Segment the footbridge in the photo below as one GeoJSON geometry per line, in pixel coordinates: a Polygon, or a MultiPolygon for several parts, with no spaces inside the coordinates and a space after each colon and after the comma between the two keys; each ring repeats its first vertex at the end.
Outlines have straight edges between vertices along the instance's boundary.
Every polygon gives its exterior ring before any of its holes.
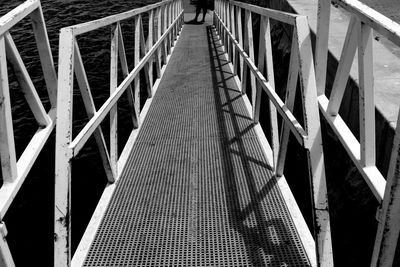
{"type": "MultiPolygon", "coordinates": [[[[54,266],[334,266],[324,154],[329,152],[324,146],[321,130],[321,120],[328,122],[380,205],[377,213],[378,227],[370,266],[393,266],[400,227],[400,190],[399,179],[400,121],[397,126],[391,153],[388,174],[383,175],[375,163],[375,116],[372,47],[372,30],[400,47],[400,25],[355,0],[332,1],[352,15],[332,91],[327,96],[325,90],[331,1],[319,0],[318,29],[314,52],[308,17],[233,1],[215,0],[215,9],[202,24],[193,22],[188,0],[167,0],[94,21],[62,28],[60,32],[58,71],[55,70],[39,0],[28,0],[0,19],[0,74],[1,78],[0,141],[3,185],[0,189],[0,213],[3,218],[44,144],[55,127],[54,266]],[[100,162],[108,182],[77,249],[71,250],[71,222],[74,218],[71,189],[73,174],[72,163],[93,136],[97,145],[100,162]],[[111,29],[110,40],[109,97],[97,110],[89,80],[77,38],[103,28],[111,29]],[[25,17],[31,18],[51,106],[48,111],[44,108],[16,47],[9,30],[25,17]],[[20,86],[39,125],[38,130],[20,158],[16,160],[7,68],[7,62],[14,70],[20,86]],[[306,158],[310,200],[295,199],[285,177],[289,140],[298,143],[306,158]],[[355,136],[340,116],[339,111],[356,50],[358,50],[359,94],[359,136],[355,136]],[[290,35],[290,60],[284,81],[277,81],[273,53],[271,27],[277,24],[290,35]],[[75,97],[81,97],[88,119],[78,132],[73,119],[75,97]],[[120,118],[122,110],[131,126],[128,137],[121,146],[120,127],[128,127],[120,118]],[[133,36],[133,64],[129,64],[124,39],[128,35],[133,36]],[[312,221],[307,224],[298,201],[310,202],[312,221]],[[132,20],[134,27],[127,30],[122,23],[132,20]],[[268,122],[261,126],[262,117],[268,122]]],[[[14,262],[7,244],[7,231],[2,221],[0,245],[3,266],[13,266],[14,262]]]]}

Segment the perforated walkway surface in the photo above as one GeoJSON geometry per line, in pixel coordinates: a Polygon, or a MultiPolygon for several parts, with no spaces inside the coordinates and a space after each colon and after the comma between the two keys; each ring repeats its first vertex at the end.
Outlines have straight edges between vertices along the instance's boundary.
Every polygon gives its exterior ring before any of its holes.
{"type": "Polygon", "coordinates": [[[224,59],[212,26],[208,23],[201,25],[185,25],[160,86],[156,94],[133,149],[84,264],[86,266],[303,266],[308,266],[309,262],[277,185],[268,165],[241,96],[224,59]]]}

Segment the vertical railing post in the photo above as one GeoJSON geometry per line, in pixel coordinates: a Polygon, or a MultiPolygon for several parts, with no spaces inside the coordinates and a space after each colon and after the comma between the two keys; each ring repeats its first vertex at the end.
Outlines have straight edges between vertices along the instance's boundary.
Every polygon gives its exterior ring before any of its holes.
{"type": "MultiPolygon", "coordinates": [[[[237,39],[236,28],[235,13],[235,5],[232,4],[231,7],[230,11],[231,29],[232,36],[233,36],[235,40],[237,39]]],[[[236,48],[236,47],[232,42],[232,62],[234,71],[234,75],[238,74],[237,73],[237,59],[238,54],[236,48]]]]}
{"type": "Polygon", "coordinates": [[[223,0],[221,0],[221,13],[220,17],[221,21],[221,32],[220,37],[221,35],[221,41],[222,45],[225,45],[225,32],[224,27],[223,27],[225,23],[224,19],[224,15],[225,3],[223,0]]]}
{"type": "MultiPolygon", "coordinates": [[[[260,31],[259,50],[258,63],[260,72],[264,73],[264,68],[266,65],[267,73],[267,79],[272,88],[275,89],[275,84],[273,62],[272,47],[271,42],[270,25],[270,21],[268,17],[261,16],[260,21],[260,31]]],[[[269,109],[269,113],[271,129],[270,128],[271,136],[271,140],[274,160],[273,167],[276,171],[279,149],[279,136],[278,125],[277,112],[274,105],[270,100],[269,109]]],[[[254,121],[258,124],[259,118],[260,107],[261,97],[261,88],[258,84],[257,88],[257,92],[256,101],[254,109],[254,121]]]]}
{"type": "MultiPolygon", "coordinates": [[[[169,19],[167,28],[169,28],[171,26],[173,19],[173,2],[171,2],[168,4],[169,8],[169,16],[168,14],[169,19]]],[[[169,37],[169,53],[171,53],[171,50],[173,45],[174,33],[173,28],[168,35],[169,37]]]]}
{"type": "MultiPolygon", "coordinates": [[[[290,111],[293,111],[295,98],[296,94],[298,77],[299,73],[299,66],[298,62],[299,58],[298,53],[297,39],[297,35],[294,31],[292,39],[291,51],[289,65],[289,70],[286,88],[285,104],[290,111]]],[[[276,164],[275,172],[277,177],[283,176],[284,169],[286,156],[287,152],[289,139],[290,129],[287,123],[283,122],[281,128],[281,134],[279,148],[278,156],[276,164]]]]}
{"type": "Polygon", "coordinates": [[[220,36],[221,42],[224,46],[225,37],[223,36],[225,36],[223,24],[224,24],[223,16],[224,4],[223,0],[221,0],[220,3],[220,36]]]}
{"type": "Polygon", "coordinates": [[[226,50],[228,58],[228,60],[232,60],[231,53],[232,46],[231,48],[232,43],[230,38],[229,36],[229,32],[232,32],[231,28],[230,9],[231,4],[227,1],[225,13],[226,15],[226,26],[228,30],[227,34],[226,35],[226,50]]]}
{"type": "Polygon", "coordinates": [[[358,41],[358,51],[359,91],[359,100],[360,146],[360,150],[361,164],[364,166],[375,166],[375,113],[374,90],[373,63],[372,40],[372,29],[368,26],[361,22],[358,41]]]}
{"type": "MultiPolygon", "coordinates": [[[[250,28],[252,32],[251,19],[251,15],[250,11],[246,9],[245,12],[245,22],[244,20],[245,28],[243,42],[243,48],[245,52],[249,55],[250,53],[249,49],[250,47],[249,43],[250,39],[249,33],[249,28],[250,28]]],[[[243,67],[243,73],[242,71],[243,76],[241,78],[241,90],[244,95],[247,91],[247,84],[248,72],[249,72],[247,64],[244,64],[243,67]]],[[[251,43],[252,41],[252,36],[251,38],[251,43]]],[[[253,106],[254,102],[252,102],[253,106]]]]}
{"type": "Polygon", "coordinates": [[[221,24],[221,20],[220,22],[221,16],[221,1],[219,0],[217,0],[217,12],[219,19],[217,20],[218,32],[219,35],[221,39],[222,38],[222,34],[221,29],[222,31],[221,24]]]}
{"type": "MultiPolygon", "coordinates": [[[[154,41],[154,10],[155,9],[151,10],[149,15],[148,34],[148,46],[146,51],[148,51],[153,47],[154,41]]],[[[148,92],[148,96],[150,99],[153,95],[152,89],[153,87],[153,57],[151,57],[148,64],[149,66],[148,71],[149,81],[150,85],[149,86],[150,90],[148,92]]]]}
{"type": "Polygon", "coordinates": [[[389,267],[393,266],[394,257],[396,254],[396,249],[398,242],[400,230],[400,183],[400,111],[398,117],[396,130],[393,142],[393,147],[392,149],[384,197],[381,205],[382,209],[382,214],[379,219],[379,223],[375,240],[374,249],[370,266],[373,267],[380,266],[385,267],[389,267]]]}
{"type": "Polygon", "coordinates": [[[0,39],[0,127],[0,154],[2,177],[5,183],[14,181],[17,177],[16,155],[15,150],[14,137],[13,124],[11,110],[11,102],[9,88],[6,53],[5,40],[4,36],[1,36],[0,39]]]}
{"type": "MultiPolygon", "coordinates": [[[[237,30],[238,41],[240,46],[243,47],[244,47],[243,40],[243,34],[242,21],[241,8],[237,6],[236,11],[237,30]]],[[[242,56],[239,56],[240,74],[240,78],[242,81],[244,74],[244,61],[242,56]]],[[[243,90],[242,91],[242,93],[245,93],[243,90]]]]}
{"type": "MultiPolygon", "coordinates": [[[[118,162],[118,105],[116,104],[110,109],[110,160],[114,178],[115,177],[118,177],[118,168],[117,170],[118,162]]],[[[111,47],[110,52],[111,56],[110,65],[110,96],[117,89],[118,83],[118,51],[119,43],[118,45],[119,37],[119,29],[117,25],[114,25],[111,30],[111,47]]]]}
{"type": "MultiPolygon", "coordinates": [[[[134,50],[134,66],[138,65],[140,61],[140,54],[141,26],[141,16],[140,14],[136,16],[134,22],[135,26],[135,36],[134,41],[135,39],[134,50]]],[[[138,128],[140,123],[140,75],[136,75],[138,76],[134,79],[134,105],[136,121],[134,124],[134,128],[138,128]]]]}
{"type": "Polygon", "coordinates": [[[70,265],[71,257],[71,222],[70,218],[71,212],[71,165],[72,151],[70,145],[72,138],[73,91],[74,69],[74,37],[72,29],[61,29],[59,47],[59,68],[58,72],[59,78],[58,82],[57,111],[56,141],[57,147],[56,151],[55,176],[55,205],[54,210],[55,214],[54,237],[54,266],[58,267],[70,265]]]}
{"type": "MultiPolygon", "coordinates": [[[[162,7],[158,7],[156,12],[157,20],[157,41],[160,40],[160,39],[162,35],[162,7]]],[[[157,77],[159,78],[161,77],[162,55],[162,51],[163,45],[161,45],[157,50],[156,54],[157,60],[157,77]]]]}
{"type": "Polygon", "coordinates": [[[304,128],[307,134],[307,138],[305,145],[310,173],[310,191],[312,196],[312,200],[314,223],[314,228],[316,244],[317,260],[320,266],[333,266],[333,261],[329,213],[328,206],[328,199],[326,185],[325,168],[323,151],[322,146],[322,138],[319,113],[316,84],[312,51],[312,46],[307,17],[298,17],[296,20],[295,30],[297,35],[296,39],[299,52],[300,87],[302,95],[303,103],[304,128]]]}
{"type": "MultiPolygon", "coordinates": [[[[246,9],[245,18],[246,23],[247,43],[248,51],[251,62],[255,62],[254,42],[253,37],[252,12],[247,10],[246,9]]],[[[256,109],[257,109],[256,101],[257,91],[255,76],[254,76],[253,72],[250,72],[250,80],[251,92],[252,114],[254,122],[257,123],[258,121],[258,117],[256,109]]]]}
{"type": "MultiPolygon", "coordinates": [[[[167,4],[164,4],[163,7],[163,11],[162,9],[163,15],[163,29],[162,33],[164,34],[166,31],[168,27],[168,15],[167,4]]],[[[163,57],[164,64],[166,64],[167,57],[168,53],[168,38],[165,38],[163,42],[164,43],[163,48],[164,46],[163,57]]]]}
{"type": "Polygon", "coordinates": [[[218,21],[217,19],[218,29],[218,33],[221,38],[221,20],[220,22],[221,14],[221,1],[219,0],[217,0],[217,13],[219,17],[218,21]]]}

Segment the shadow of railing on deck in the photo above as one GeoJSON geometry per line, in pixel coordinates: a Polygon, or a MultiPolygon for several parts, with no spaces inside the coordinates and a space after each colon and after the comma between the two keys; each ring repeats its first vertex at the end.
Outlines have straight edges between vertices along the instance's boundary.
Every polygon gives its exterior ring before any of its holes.
{"type": "Polygon", "coordinates": [[[236,113],[232,104],[240,98],[240,92],[228,87],[227,81],[233,78],[232,73],[225,72],[222,68],[229,63],[221,58],[223,54],[213,27],[209,26],[207,31],[211,64],[211,71],[214,87],[214,97],[217,115],[219,119],[218,131],[223,160],[224,187],[230,226],[241,235],[245,244],[248,257],[254,266],[266,265],[275,266],[290,261],[290,256],[294,256],[300,265],[309,265],[306,258],[301,255],[288,230],[287,222],[278,217],[270,219],[266,218],[264,203],[266,197],[276,185],[276,180],[272,173],[269,165],[248,155],[244,141],[244,135],[255,127],[251,117],[236,113]],[[256,176],[248,165],[256,164],[268,170],[271,176],[263,178],[261,190],[258,190],[259,185],[256,184],[256,176]],[[234,157],[238,157],[244,171],[243,183],[245,188],[240,188],[239,179],[242,177],[235,177],[234,166],[234,157]],[[251,200],[241,209],[240,190],[247,190],[251,200]],[[227,124],[231,122],[235,137],[229,140],[227,124]],[[239,119],[248,119],[248,126],[241,130],[238,123],[239,119]],[[253,212],[255,220],[251,220],[255,226],[248,226],[245,221],[250,218],[253,212]],[[230,148],[233,144],[237,145],[238,150],[230,148]],[[273,230],[277,236],[273,237],[273,230]],[[222,103],[225,98],[227,103],[222,103]],[[225,112],[229,114],[227,119],[225,112]]]}

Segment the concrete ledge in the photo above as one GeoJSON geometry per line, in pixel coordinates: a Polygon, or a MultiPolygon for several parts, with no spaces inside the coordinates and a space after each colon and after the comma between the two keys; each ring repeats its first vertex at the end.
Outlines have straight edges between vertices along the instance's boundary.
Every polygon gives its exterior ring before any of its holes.
{"type": "MultiPolygon", "coordinates": [[[[376,134],[377,166],[385,177],[386,176],[396,123],[399,110],[400,96],[400,48],[375,33],[374,34],[375,39],[373,43],[374,57],[374,79],[376,114],[376,134]]],[[[329,97],[330,92],[336,72],[337,65],[339,61],[350,18],[349,14],[345,10],[332,6],[331,12],[329,42],[329,49],[326,93],[329,97]]],[[[340,110],[340,114],[356,137],[359,135],[358,110],[358,64],[356,55],[351,69],[350,76],[340,110]]],[[[267,6],[271,8],[306,15],[308,18],[312,33],[315,34],[316,30],[318,7],[318,0],[269,0],[267,6]]]]}
{"type": "MultiPolygon", "coordinates": [[[[384,118],[388,121],[392,128],[395,128],[399,109],[400,97],[400,48],[392,44],[375,33],[374,35],[379,41],[375,40],[373,43],[374,57],[374,69],[375,87],[376,107],[382,114],[384,118]]],[[[331,14],[329,42],[329,49],[334,58],[339,61],[350,17],[350,15],[343,9],[332,7],[331,14]]],[[[287,0],[290,5],[296,13],[308,16],[311,29],[315,34],[316,31],[318,1],[314,0],[305,1],[303,0],[287,0]]],[[[351,76],[354,81],[358,82],[358,64],[356,55],[351,71],[351,76]]]]}

